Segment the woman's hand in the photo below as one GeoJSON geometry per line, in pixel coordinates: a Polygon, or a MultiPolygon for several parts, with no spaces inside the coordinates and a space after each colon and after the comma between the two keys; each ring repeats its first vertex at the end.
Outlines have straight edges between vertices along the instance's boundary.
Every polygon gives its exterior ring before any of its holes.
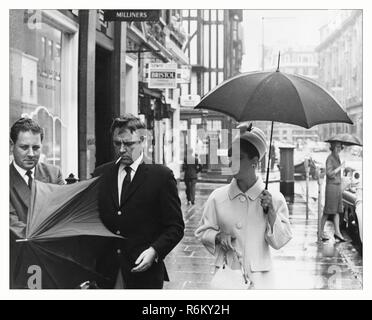
{"type": "Polygon", "coordinates": [[[261,206],[263,207],[264,211],[268,216],[268,220],[271,227],[273,229],[275,221],[276,221],[277,215],[275,211],[273,206],[272,197],[269,191],[265,190],[261,193],[260,197],[261,201],[261,206]]]}
{"type": "Polygon", "coordinates": [[[271,213],[274,211],[273,206],[272,197],[269,191],[268,190],[265,190],[261,193],[260,197],[261,201],[261,205],[263,208],[265,213],[271,213]]]}
{"type": "Polygon", "coordinates": [[[232,245],[232,241],[236,239],[235,238],[228,234],[221,232],[216,235],[216,243],[221,245],[221,247],[224,251],[228,252],[226,251],[234,250],[234,248],[232,245]]]}

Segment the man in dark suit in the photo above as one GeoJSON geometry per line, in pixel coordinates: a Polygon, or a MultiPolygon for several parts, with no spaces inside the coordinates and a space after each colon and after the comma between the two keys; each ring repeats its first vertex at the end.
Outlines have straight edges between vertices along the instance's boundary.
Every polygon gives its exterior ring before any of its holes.
{"type": "Polygon", "coordinates": [[[186,156],[184,160],[184,163],[182,168],[184,172],[184,181],[186,186],[186,190],[187,204],[188,205],[192,204],[193,206],[195,203],[195,199],[196,183],[198,178],[198,174],[202,169],[202,168],[198,161],[198,158],[193,156],[193,149],[190,147],[187,148],[186,156]]]}
{"type": "MultiPolygon", "coordinates": [[[[11,258],[11,273],[12,271],[12,263],[17,254],[14,246],[12,245],[16,238],[23,238],[25,235],[25,231],[27,220],[27,215],[31,197],[31,187],[33,179],[48,183],[59,184],[63,184],[61,172],[57,167],[39,162],[41,151],[43,136],[43,130],[34,120],[27,118],[21,118],[12,125],[10,133],[10,146],[13,157],[13,160],[9,168],[10,187],[9,191],[10,195],[10,224],[12,232],[10,233],[11,241],[11,246],[10,250],[11,258]]],[[[12,275],[11,277],[11,288],[12,286],[12,275]]]]}
{"type": "Polygon", "coordinates": [[[126,115],[114,120],[111,129],[112,139],[116,155],[116,160],[96,168],[93,175],[101,177],[99,197],[98,201],[101,219],[107,228],[112,232],[123,236],[126,240],[113,240],[98,264],[98,271],[112,280],[105,285],[106,288],[153,289],[162,289],[164,281],[169,280],[163,260],[182,238],[184,233],[184,225],[177,187],[172,171],[163,165],[152,164],[144,157],[145,129],[144,123],[132,115],[126,115]]]}

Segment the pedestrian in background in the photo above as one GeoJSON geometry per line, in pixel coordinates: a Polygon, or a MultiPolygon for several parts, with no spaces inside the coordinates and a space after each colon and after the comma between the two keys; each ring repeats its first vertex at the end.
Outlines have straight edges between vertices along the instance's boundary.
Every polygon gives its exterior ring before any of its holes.
{"type": "Polygon", "coordinates": [[[187,206],[188,205],[194,205],[195,203],[195,199],[196,185],[198,177],[198,173],[201,171],[202,167],[199,163],[197,156],[193,157],[193,149],[190,147],[187,148],[186,156],[184,160],[184,163],[182,168],[184,172],[184,180],[186,187],[187,206]]]}
{"type": "Polygon", "coordinates": [[[321,221],[321,227],[320,232],[322,232],[321,239],[325,241],[330,239],[324,234],[324,229],[326,222],[330,216],[333,217],[334,227],[334,235],[335,239],[344,242],[345,240],[342,235],[340,229],[340,219],[339,214],[343,212],[342,193],[342,185],[341,172],[345,166],[345,162],[341,162],[339,154],[343,148],[342,144],[339,142],[331,142],[330,148],[331,152],[326,161],[326,179],[325,202],[323,214],[321,221]]]}
{"type": "Polygon", "coordinates": [[[233,140],[233,148],[228,152],[232,162],[232,170],[234,177],[230,184],[217,189],[210,195],[205,206],[200,226],[195,233],[209,252],[215,256],[215,267],[220,268],[225,262],[231,269],[239,269],[243,268],[245,276],[251,280],[256,289],[272,289],[276,287],[276,279],[272,270],[272,260],[269,246],[275,249],[281,249],[292,237],[288,208],[284,196],[279,192],[271,192],[267,191],[260,175],[256,172],[259,162],[265,154],[267,148],[264,133],[256,127],[233,140]],[[240,152],[232,152],[232,150],[240,150],[240,152]]]}

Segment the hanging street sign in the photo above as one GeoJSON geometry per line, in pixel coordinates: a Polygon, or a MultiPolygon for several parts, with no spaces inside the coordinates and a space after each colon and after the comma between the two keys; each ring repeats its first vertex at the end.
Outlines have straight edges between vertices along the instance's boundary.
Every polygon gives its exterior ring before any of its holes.
{"type": "Polygon", "coordinates": [[[180,103],[182,107],[194,107],[200,102],[201,98],[199,95],[182,95],[180,98],[180,103]]]}
{"type": "Polygon", "coordinates": [[[145,21],[152,21],[154,22],[159,21],[160,17],[160,10],[104,10],[104,20],[107,21],[124,21],[128,22],[145,21]]]}
{"type": "Polygon", "coordinates": [[[173,89],[177,87],[177,64],[171,63],[149,63],[149,72],[148,87],[150,88],[167,89],[173,89]]]}

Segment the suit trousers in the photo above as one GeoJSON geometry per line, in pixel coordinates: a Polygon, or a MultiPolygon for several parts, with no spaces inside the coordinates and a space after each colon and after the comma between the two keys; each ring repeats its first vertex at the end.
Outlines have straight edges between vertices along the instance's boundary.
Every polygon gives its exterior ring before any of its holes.
{"type": "Polygon", "coordinates": [[[193,205],[195,201],[195,199],[196,185],[197,179],[188,179],[190,180],[185,180],[186,190],[187,201],[191,201],[193,205]]]}

